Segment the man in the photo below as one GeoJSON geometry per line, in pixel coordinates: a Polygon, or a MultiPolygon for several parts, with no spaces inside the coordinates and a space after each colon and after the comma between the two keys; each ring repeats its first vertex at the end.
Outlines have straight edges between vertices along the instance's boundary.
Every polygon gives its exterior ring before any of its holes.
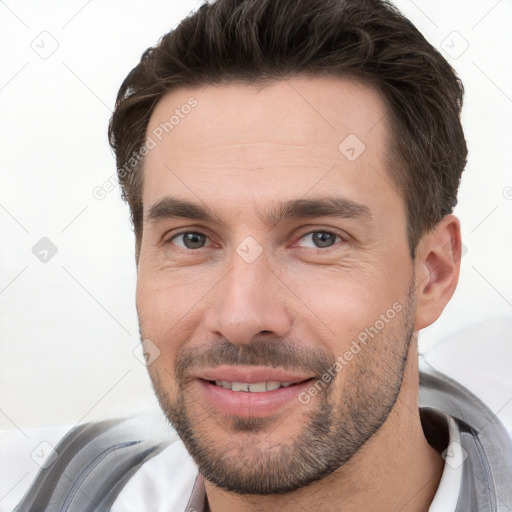
{"type": "Polygon", "coordinates": [[[121,86],[109,132],[124,198],[130,205],[136,243],[138,318],[150,375],[162,409],[182,440],[147,418],[78,427],[57,448],[59,460],[38,478],[17,510],[105,510],[270,511],[305,510],[368,511],[511,510],[512,445],[502,425],[479,400],[462,387],[418,361],[417,333],[438,319],[457,286],[461,252],[460,225],[453,212],[467,151],[460,120],[463,87],[448,63],[392,5],[382,0],[220,0],[203,6],[148,50],[121,86]]]}

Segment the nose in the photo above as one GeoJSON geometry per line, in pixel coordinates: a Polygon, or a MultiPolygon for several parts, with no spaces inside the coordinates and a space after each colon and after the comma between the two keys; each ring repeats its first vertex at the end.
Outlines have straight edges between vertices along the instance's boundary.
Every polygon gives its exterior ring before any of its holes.
{"type": "Polygon", "coordinates": [[[249,263],[235,253],[230,269],[213,290],[213,294],[210,298],[208,310],[204,315],[207,332],[211,335],[221,337],[235,344],[248,344],[256,336],[283,337],[288,334],[293,323],[293,317],[290,310],[291,304],[289,293],[275,271],[270,268],[268,260],[263,254],[255,261],[249,263]]]}

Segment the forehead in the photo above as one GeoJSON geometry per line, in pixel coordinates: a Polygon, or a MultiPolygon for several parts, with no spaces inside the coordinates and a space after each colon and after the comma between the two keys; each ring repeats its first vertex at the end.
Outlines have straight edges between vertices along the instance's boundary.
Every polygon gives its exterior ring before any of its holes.
{"type": "Polygon", "coordinates": [[[311,138],[317,135],[324,139],[326,135],[332,135],[336,141],[343,133],[354,133],[366,139],[378,124],[387,125],[383,121],[387,111],[385,101],[379,92],[365,84],[346,78],[297,76],[289,79],[253,84],[234,82],[191,88],[179,88],[167,93],[158,103],[151,117],[147,130],[149,135],[160,127],[164,129],[160,136],[164,138],[172,132],[174,141],[187,147],[186,140],[180,137],[185,125],[193,129],[206,145],[215,136],[215,143],[252,140],[255,136],[254,127],[264,123],[264,135],[278,142],[294,141],[310,144],[317,141],[311,138]]]}
{"type": "Polygon", "coordinates": [[[144,209],[164,193],[162,186],[181,191],[183,195],[191,197],[195,190],[217,195],[227,192],[248,190],[257,195],[264,191],[269,196],[297,196],[314,187],[329,190],[343,182],[345,187],[352,187],[353,196],[364,190],[378,192],[382,179],[389,184],[385,168],[385,158],[389,137],[386,102],[376,90],[356,81],[335,77],[305,77],[301,76],[262,84],[230,83],[191,88],[179,88],[168,93],[159,101],[150,119],[146,135],[153,140],[154,146],[145,157],[143,197],[144,209]]]}

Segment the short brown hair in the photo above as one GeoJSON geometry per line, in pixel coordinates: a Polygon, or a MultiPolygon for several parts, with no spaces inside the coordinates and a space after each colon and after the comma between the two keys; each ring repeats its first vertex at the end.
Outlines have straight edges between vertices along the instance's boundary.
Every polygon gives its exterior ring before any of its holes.
{"type": "Polygon", "coordinates": [[[145,142],[148,123],[155,106],[165,93],[178,87],[225,83],[232,81],[251,83],[282,79],[295,75],[352,77],[377,88],[388,104],[392,131],[394,165],[387,166],[392,181],[403,197],[407,212],[407,233],[412,259],[419,239],[455,207],[461,175],[466,163],[467,148],[460,119],[463,97],[463,85],[448,62],[388,0],[218,0],[214,3],[203,5],[162,38],[157,45],[144,51],[140,62],[128,75],[121,86],[109,127],[109,141],[115,152],[123,199],[129,204],[139,254],[142,234],[142,214],[143,159],[140,152],[145,142]]]}

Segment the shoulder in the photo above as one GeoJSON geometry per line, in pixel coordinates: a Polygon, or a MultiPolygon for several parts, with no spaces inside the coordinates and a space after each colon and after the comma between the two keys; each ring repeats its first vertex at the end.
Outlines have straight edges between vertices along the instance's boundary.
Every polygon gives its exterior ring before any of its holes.
{"type": "Polygon", "coordinates": [[[16,508],[15,512],[75,510],[108,510],[130,478],[138,471],[143,464],[171,445],[179,442],[177,435],[158,413],[84,424],[75,427],[68,432],[55,448],[53,459],[42,468],[21,502],[16,508]]]}
{"type": "MultiPolygon", "coordinates": [[[[436,370],[420,358],[420,376],[419,405],[423,415],[452,418],[456,423],[458,434],[457,444],[461,455],[457,459],[457,467],[462,466],[462,481],[459,502],[460,510],[490,510],[488,504],[499,502],[512,508],[512,489],[509,485],[512,481],[512,439],[497,415],[481,400],[467,388],[455,380],[436,370]]],[[[450,453],[448,445],[442,454],[447,453],[445,460],[450,465],[447,458],[450,453]]],[[[450,446],[453,441],[450,437],[450,446]]]]}

